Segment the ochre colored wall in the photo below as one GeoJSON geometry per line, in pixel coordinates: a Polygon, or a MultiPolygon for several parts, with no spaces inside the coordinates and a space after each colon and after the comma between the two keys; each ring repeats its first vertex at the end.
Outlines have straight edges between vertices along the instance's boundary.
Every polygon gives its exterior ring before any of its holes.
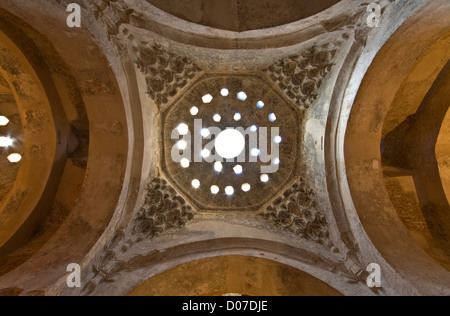
{"type": "Polygon", "coordinates": [[[340,293],[323,282],[300,270],[265,259],[239,256],[225,256],[206,259],[187,263],[155,276],[143,283],[127,295],[132,296],[217,296],[229,293],[235,293],[252,296],[340,296],[340,293]]]}

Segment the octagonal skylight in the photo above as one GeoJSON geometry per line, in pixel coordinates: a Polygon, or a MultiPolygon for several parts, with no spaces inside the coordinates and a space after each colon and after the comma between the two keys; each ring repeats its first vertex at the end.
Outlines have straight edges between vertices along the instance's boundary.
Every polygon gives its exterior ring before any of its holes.
{"type": "Polygon", "coordinates": [[[187,199],[201,209],[209,211],[215,209],[225,210],[232,209],[246,210],[260,208],[273,194],[272,187],[285,185],[288,175],[297,173],[292,167],[297,151],[298,137],[282,134],[280,127],[273,123],[280,120],[284,130],[288,130],[298,136],[298,119],[296,111],[291,109],[289,104],[278,91],[273,90],[264,80],[242,79],[244,75],[232,78],[205,80],[194,86],[171,107],[164,111],[166,125],[164,129],[164,150],[163,170],[177,189],[187,194],[187,199]],[[280,149],[283,154],[283,173],[278,172],[280,163],[280,149]],[[174,127],[178,130],[179,137],[173,134],[174,127]],[[169,148],[170,137],[176,137],[169,148]],[[171,154],[179,157],[171,160],[171,154]]]}

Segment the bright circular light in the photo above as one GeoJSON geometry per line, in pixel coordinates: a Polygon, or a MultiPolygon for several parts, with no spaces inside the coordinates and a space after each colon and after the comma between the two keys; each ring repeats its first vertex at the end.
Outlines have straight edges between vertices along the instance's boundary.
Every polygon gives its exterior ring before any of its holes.
{"type": "Polygon", "coordinates": [[[260,109],[264,108],[265,105],[264,102],[260,101],[257,102],[257,107],[260,109]]]}
{"type": "Polygon", "coordinates": [[[237,94],[237,98],[241,101],[246,101],[248,97],[246,93],[244,92],[240,92],[237,94]]]}
{"type": "Polygon", "coordinates": [[[222,119],[220,115],[219,114],[215,114],[217,115],[214,115],[213,120],[218,123],[221,122],[221,118],[222,119]]]}
{"type": "Polygon", "coordinates": [[[240,132],[236,130],[232,129],[228,129],[221,132],[217,137],[215,141],[215,147],[217,154],[226,159],[232,159],[237,157],[244,151],[245,147],[245,139],[244,135],[240,132]]]}
{"type": "Polygon", "coordinates": [[[240,165],[238,165],[233,168],[233,169],[236,175],[239,175],[243,173],[243,167],[240,165]]]}
{"type": "Polygon", "coordinates": [[[243,190],[241,191],[248,192],[251,190],[251,185],[247,183],[245,184],[243,184],[241,188],[243,190]]]}
{"type": "Polygon", "coordinates": [[[211,187],[211,193],[215,195],[219,193],[220,192],[220,188],[218,186],[214,185],[212,186],[211,187]]]}
{"type": "Polygon", "coordinates": [[[254,125],[250,127],[250,131],[254,133],[257,132],[258,128],[256,125],[254,125]]]}
{"type": "Polygon", "coordinates": [[[233,187],[231,186],[229,186],[225,188],[225,193],[229,196],[233,195],[235,191],[233,187]]]}
{"type": "Polygon", "coordinates": [[[279,144],[282,142],[282,138],[280,136],[276,136],[275,138],[274,136],[274,143],[279,144]]]}
{"type": "Polygon", "coordinates": [[[220,162],[215,162],[214,167],[215,171],[220,173],[221,171],[222,173],[223,168],[223,164],[220,162]]]}
{"type": "Polygon", "coordinates": [[[190,112],[192,116],[196,116],[199,112],[199,109],[198,108],[194,106],[194,108],[193,106],[190,110],[190,112]]]}
{"type": "Polygon", "coordinates": [[[275,166],[276,165],[279,165],[280,163],[280,159],[279,158],[275,158],[273,162],[275,166]]]}
{"type": "Polygon", "coordinates": [[[256,148],[252,148],[250,152],[251,156],[256,157],[258,157],[260,153],[260,150],[256,148]]]}
{"type": "Polygon", "coordinates": [[[181,124],[177,127],[177,129],[180,135],[184,135],[183,136],[188,134],[189,133],[189,129],[188,125],[187,125],[183,123],[181,124]]]}
{"type": "Polygon", "coordinates": [[[201,183],[200,182],[198,179],[194,179],[192,182],[192,186],[196,189],[200,188],[201,183]]]}
{"type": "Polygon", "coordinates": [[[180,141],[177,143],[177,147],[181,150],[185,150],[187,147],[187,142],[185,141],[180,141]]]}
{"type": "Polygon", "coordinates": [[[208,94],[202,97],[202,99],[203,103],[208,104],[212,102],[213,98],[210,94],[208,94]]]}
{"type": "Polygon", "coordinates": [[[209,130],[210,129],[202,129],[201,134],[204,138],[206,138],[210,136],[211,134],[209,130]]]}
{"type": "Polygon", "coordinates": [[[182,167],[186,169],[187,167],[188,169],[190,165],[190,161],[187,159],[185,158],[180,161],[182,162],[180,162],[182,167]]]}
{"type": "Polygon", "coordinates": [[[5,126],[9,124],[9,119],[4,116],[0,116],[0,126],[5,126]]]}
{"type": "Polygon", "coordinates": [[[224,97],[227,97],[229,94],[229,90],[225,88],[224,87],[221,91],[221,95],[224,97]]]}
{"type": "Polygon", "coordinates": [[[203,159],[204,158],[206,158],[210,157],[211,153],[211,151],[207,149],[204,149],[201,154],[202,154],[203,159]]]}
{"type": "Polygon", "coordinates": [[[9,162],[13,163],[17,163],[17,162],[21,161],[22,157],[20,154],[14,153],[15,154],[11,154],[6,158],[10,161],[9,162]]]}
{"type": "Polygon", "coordinates": [[[234,120],[236,121],[240,121],[242,119],[242,115],[240,113],[236,113],[234,116],[234,120]]]}
{"type": "Polygon", "coordinates": [[[261,180],[263,183],[267,183],[269,180],[269,176],[267,174],[263,174],[262,176],[261,174],[261,180]]]}
{"type": "Polygon", "coordinates": [[[270,122],[275,122],[277,119],[276,115],[273,113],[269,114],[269,118],[268,116],[270,122]]]}
{"type": "Polygon", "coordinates": [[[11,146],[13,144],[13,140],[11,138],[7,137],[0,137],[0,147],[4,148],[7,147],[11,146]]]}

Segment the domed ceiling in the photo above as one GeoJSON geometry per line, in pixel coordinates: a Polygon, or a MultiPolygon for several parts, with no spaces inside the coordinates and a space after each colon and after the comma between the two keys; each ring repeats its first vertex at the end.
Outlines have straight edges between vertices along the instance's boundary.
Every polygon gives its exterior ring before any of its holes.
{"type": "MultiPolygon", "coordinates": [[[[443,251],[432,243],[422,246],[422,235],[408,230],[411,206],[404,201],[406,225],[390,199],[380,147],[383,125],[406,112],[394,101],[395,92],[406,82],[399,104],[422,102],[425,95],[448,60],[450,27],[449,0],[394,1],[380,0],[381,25],[378,29],[367,22],[375,15],[370,2],[350,0],[169,0],[49,0],[45,1],[3,1],[0,5],[0,74],[0,137],[12,135],[23,148],[8,148],[24,155],[19,164],[7,163],[7,155],[0,156],[0,168],[17,168],[9,177],[14,186],[1,191],[4,179],[0,176],[0,295],[123,295],[127,293],[163,294],[160,283],[172,294],[233,293],[245,294],[304,293],[289,285],[296,283],[316,295],[324,284],[329,292],[347,295],[450,295],[449,274],[443,258],[430,256],[425,247],[443,251]],[[66,29],[68,4],[80,1],[82,27],[66,29]],[[408,77],[412,70],[430,67],[427,56],[436,57],[435,44],[442,63],[423,82],[422,75],[408,77]],[[382,283],[369,285],[377,269],[382,283]],[[73,266],[80,284],[71,284],[73,266]],[[10,120],[2,127],[2,116],[10,120]],[[204,291],[213,283],[214,291],[204,291]]],[[[399,182],[406,188],[415,187],[413,183],[399,182]]],[[[386,136],[386,155],[390,154],[389,140],[386,136]]],[[[448,101],[439,108],[444,116],[448,101]]],[[[409,153],[423,152],[417,145],[409,153]]],[[[448,125],[439,134],[450,134],[448,125]]]]}
{"type": "Polygon", "coordinates": [[[0,74],[0,171],[0,201],[3,200],[11,189],[17,176],[21,158],[10,161],[15,156],[22,154],[23,146],[23,137],[22,124],[20,118],[19,111],[16,102],[7,82],[0,74]]]}
{"type": "Polygon", "coordinates": [[[298,21],[316,14],[340,2],[340,0],[318,0],[314,1],[300,0],[260,0],[256,1],[252,0],[195,0],[191,1],[179,0],[168,1],[164,0],[146,0],[156,7],[180,18],[198,24],[231,31],[240,32],[274,27],[298,21]]]}

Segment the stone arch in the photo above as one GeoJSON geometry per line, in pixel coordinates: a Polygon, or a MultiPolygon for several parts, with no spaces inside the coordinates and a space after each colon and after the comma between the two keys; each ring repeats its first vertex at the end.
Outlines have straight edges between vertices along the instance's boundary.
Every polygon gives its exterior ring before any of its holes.
{"type": "MultiPolygon", "coordinates": [[[[64,32],[53,31],[66,23],[66,8],[59,3],[51,2],[44,4],[18,3],[2,6],[0,27],[3,32],[8,32],[9,37],[22,45],[18,51],[24,53],[38,74],[37,76],[47,90],[42,94],[49,98],[49,122],[56,121],[52,137],[54,159],[49,156],[48,162],[59,161],[60,176],[42,177],[43,185],[48,185],[47,178],[55,181],[52,194],[38,196],[49,204],[42,206],[40,217],[22,217],[30,226],[23,226],[27,234],[18,243],[6,235],[4,239],[14,247],[1,249],[2,254],[0,274],[6,279],[11,278],[15,284],[21,284],[21,279],[8,273],[13,270],[25,279],[30,275],[42,275],[41,281],[56,280],[69,263],[87,255],[111,221],[122,194],[130,194],[123,187],[124,181],[130,181],[125,176],[128,160],[128,131],[129,90],[121,90],[116,75],[111,67],[114,62],[108,60],[103,52],[108,49],[101,47],[101,40],[96,41],[89,32],[76,29],[68,29],[64,32]],[[98,179],[104,179],[106,185],[98,186],[98,179]],[[46,267],[36,272],[34,267],[46,267]],[[52,18],[45,18],[50,11],[52,18]],[[25,21],[34,21],[32,25],[25,21]]],[[[36,140],[25,136],[27,145],[36,146],[36,140]]],[[[123,71],[122,65],[117,64],[116,70],[123,71]]]]}
{"type": "Polygon", "coordinates": [[[373,60],[361,60],[361,64],[371,63],[367,73],[361,72],[355,74],[348,87],[359,85],[358,81],[364,77],[357,93],[355,101],[348,113],[349,117],[346,126],[345,142],[342,146],[345,153],[345,171],[352,203],[346,203],[348,210],[355,209],[370,240],[385,259],[395,270],[400,271],[405,278],[419,289],[430,290],[435,282],[446,277],[447,273],[439,263],[431,258],[408,232],[390,200],[383,175],[380,144],[383,134],[383,128],[388,129],[395,116],[391,114],[398,111],[402,114],[397,117],[401,120],[409,116],[408,111],[415,112],[412,108],[420,105],[448,58],[448,50],[438,51],[445,47],[449,29],[448,13],[450,8],[446,1],[436,1],[425,6],[404,23],[387,41],[373,60]],[[409,93],[408,103],[410,107],[401,109],[393,107],[396,96],[403,94],[408,84],[410,89],[414,72],[422,68],[421,61],[428,63],[428,73],[423,73],[416,90],[409,93]],[[434,53],[442,58],[427,59],[427,54],[433,54],[433,47],[437,49],[434,53]]]}
{"type": "MultiPolygon", "coordinates": [[[[53,291],[62,291],[59,295],[80,295],[84,296],[125,295],[150,279],[161,274],[169,275],[171,270],[181,266],[191,266],[203,261],[210,262],[220,261],[220,258],[231,256],[245,258],[250,261],[259,262],[266,260],[272,262],[271,266],[282,266],[296,271],[297,275],[308,275],[308,281],[314,279],[322,284],[321,288],[335,289],[329,293],[348,295],[352,296],[363,293],[370,296],[373,292],[367,287],[365,282],[355,282],[351,273],[346,269],[345,264],[337,264],[332,262],[327,254],[318,254],[311,251],[299,249],[294,246],[285,245],[279,242],[256,238],[231,237],[227,238],[205,239],[177,245],[160,252],[151,245],[151,241],[140,243],[141,252],[129,254],[111,250],[107,252],[101,261],[97,261],[93,271],[83,271],[82,287],[78,289],[68,289],[65,285],[66,279],[62,278],[47,294],[52,295],[53,291]],[[114,280],[115,287],[110,287],[110,280],[114,280]]],[[[259,292],[249,292],[240,294],[257,295],[259,292]]],[[[224,287],[222,295],[232,289],[224,287]]],[[[122,244],[118,242],[117,245],[120,249],[122,244]]],[[[196,269],[192,276],[200,271],[196,269]]],[[[270,277],[264,278],[269,283],[270,277]]],[[[307,293],[314,295],[313,291],[307,293]]]]}

